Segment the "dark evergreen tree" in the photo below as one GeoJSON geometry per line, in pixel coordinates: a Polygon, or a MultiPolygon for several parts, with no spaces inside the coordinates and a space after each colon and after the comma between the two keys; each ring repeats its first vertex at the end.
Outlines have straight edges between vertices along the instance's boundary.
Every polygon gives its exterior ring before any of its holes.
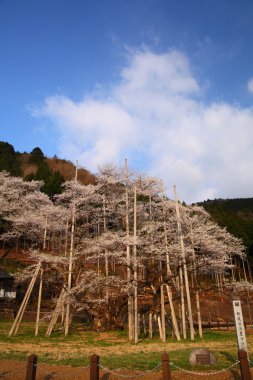
{"type": "Polygon", "coordinates": [[[57,171],[53,173],[50,179],[47,183],[45,183],[43,191],[51,198],[56,194],[59,194],[63,192],[63,186],[62,186],[64,182],[65,181],[63,176],[61,175],[59,171],[57,171]]]}
{"type": "Polygon", "coordinates": [[[39,147],[37,147],[33,149],[30,154],[31,154],[29,161],[31,163],[36,164],[38,165],[42,163],[45,159],[44,153],[42,151],[39,147]]]}
{"type": "Polygon", "coordinates": [[[22,172],[21,163],[19,158],[19,154],[16,153],[12,145],[6,142],[0,141],[0,171],[6,170],[11,176],[22,176],[22,172]]]}
{"type": "Polygon", "coordinates": [[[38,167],[37,171],[35,174],[31,173],[26,178],[27,181],[37,180],[45,182],[44,183],[41,189],[41,191],[53,198],[54,195],[62,193],[63,189],[62,185],[65,181],[63,176],[61,175],[59,171],[53,172],[46,161],[43,161],[38,167]]]}

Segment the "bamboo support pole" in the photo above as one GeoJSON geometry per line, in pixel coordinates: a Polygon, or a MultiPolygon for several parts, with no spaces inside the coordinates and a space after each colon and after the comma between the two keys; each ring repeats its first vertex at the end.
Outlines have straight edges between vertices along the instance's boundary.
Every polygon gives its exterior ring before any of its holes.
{"type": "MultiPolygon", "coordinates": [[[[71,227],[71,238],[70,245],[69,264],[68,279],[67,288],[68,286],[68,291],[70,291],[72,286],[72,277],[73,265],[74,245],[75,228],[76,208],[76,195],[74,191],[73,200],[72,214],[71,227]]],[[[70,304],[68,300],[66,307],[65,326],[65,336],[68,334],[70,321],[70,304]]],[[[77,181],[77,177],[78,163],[76,163],[75,180],[76,183],[77,181]]]]}
{"type": "Polygon", "coordinates": [[[65,289],[62,289],[61,293],[57,301],[56,306],[52,314],[52,315],[48,328],[46,332],[46,337],[50,336],[57,321],[60,314],[63,310],[65,298],[65,289]]]}
{"type": "Polygon", "coordinates": [[[172,295],[171,288],[167,285],[166,284],[167,293],[170,306],[171,314],[172,321],[173,331],[175,335],[177,340],[179,341],[181,340],[180,335],[180,334],[176,317],[175,311],[172,300],[172,295]]]}
{"type": "MultiPolygon", "coordinates": [[[[166,215],[165,211],[164,192],[163,184],[161,181],[162,200],[163,220],[164,236],[164,240],[166,256],[166,263],[167,275],[171,278],[172,275],[170,265],[169,252],[168,245],[169,247],[167,234],[166,215]]],[[[179,331],[175,314],[174,306],[173,302],[172,293],[171,287],[167,285],[167,291],[169,302],[171,312],[172,322],[173,327],[177,340],[179,341],[181,340],[179,331]]]]}
{"type": "Polygon", "coordinates": [[[244,261],[242,258],[242,264],[243,268],[244,278],[246,282],[248,281],[246,273],[246,270],[244,261]]]}
{"type": "Polygon", "coordinates": [[[135,343],[138,343],[138,280],[137,273],[138,275],[137,256],[137,200],[136,187],[134,187],[134,225],[133,238],[134,242],[133,249],[134,272],[134,339],[135,343]]]}
{"type": "Polygon", "coordinates": [[[28,303],[33,289],[40,269],[41,264],[39,263],[36,269],[33,277],[31,281],[25,296],[24,299],[24,303],[20,309],[20,314],[18,319],[14,328],[13,334],[16,335],[18,331],[20,324],[23,318],[24,313],[28,303]]]}
{"type": "Polygon", "coordinates": [[[32,291],[38,274],[41,266],[41,263],[38,263],[33,276],[31,280],[25,295],[23,299],[17,314],[10,331],[8,336],[16,335],[26,307],[30,297],[32,291]]]}
{"type": "Polygon", "coordinates": [[[47,232],[48,217],[46,215],[45,227],[44,231],[43,244],[43,251],[45,250],[46,246],[47,232]]]}
{"type": "MultiPolygon", "coordinates": [[[[106,302],[108,305],[109,300],[109,296],[108,283],[107,279],[109,274],[109,269],[108,256],[108,252],[105,252],[105,272],[106,276],[105,297],[106,302]]],[[[107,230],[106,221],[106,214],[105,201],[105,197],[103,194],[103,216],[104,232],[108,231],[107,230]]]]}
{"type": "Polygon", "coordinates": [[[194,340],[194,330],[193,323],[192,310],[190,293],[189,288],[188,274],[187,270],[185,253],[185,249],[183,236],[182,231],[180,216],[176,186],[174,185],[175,204],[176,208],[176,216],[177,220],[178,232],[181,249],[182,257],[182,261],[184,274],[184,278],[186,294],[187,304],[189,317],[190,331],[190,336],[191,340],[194,340]]]}
{"type": "Polygon", "coordinates": [[[35,336],[39,335],[38,334],[39,328],[40,312],[41,304],[42,293],[43,277],[43,269],[41,269],[40,274],[40,278],[39,291],[38,296],[37,313],[36,317],[35,332],[35,336]]]}
{"type": "Polygon", "coordinates": [[[65,258],[67,256],[68,244],[68,234],[69,224],[69,220],[66,221],[65,234],[65,243],[64,254],[65,258]]]}
{"type": "Polygon", "coordinates": [[[143,330],[144,335],[146,336],[147,332],[146,319],[146,315],[144,314],[142,314],[142,318],[143,330]]]}
{"type": "Polygon", "coordinates": [[[160,288],[161,298],[160,296],[161,304],[161,326],[162,338],[161,338],[164,343],[166,340],[165,320],[165,312],[164,295],[164,288],[163,284],[161,284],[160,288]]]}
{"type": "Polygon", "coordinates": [[[251,284],[253,282],[252,275],[251,267],[249,259],[247,257],[247,261],[248,271],[249,277],[251,284]]]}
{"type": "Polygon", "coordinates": [[[158,327],[159,331],[160,339],[163,340],[162,328],[161,323],[161,319],[159,315],[157,319],[158,327]]]}
{"type": "Polygon", "coordinates": [[[198,330],[200,338],[203,338],[202,321],[201,316],[200,303],[197,279],[197,271],[196,260],[196,256],[194,248],[194,244],[192,226],[192,222],[190,226],[191,232],[191,238],[192,248],[193,266],[193,271],[192,275],[193,281],[193,286],[194,288],[194,283],[195,281],[196,291],[195,297],[196,299],[196,305],[198,324],[198,330]]]}
{"type": "Polygon", "coordinates": [[[153,318],[152,314],[153,313],[149,313],[149,338],[152,339],[153,337],[153,329],[152,316],[153,318]]]}
{"type": "MultiPolygon", "coordinates": [[[[128,243],[126,248],[127,270],[128,292],[128,330],[129,340],[132,341],[134,340],[134,310],[132,290],[130,285],[131,279],[131,270],[130,247],[128,243]]],[[[127,159],[125,159],[124,176],[125,174],[125,201],[126,213],[125,218],[126,230],[126,234],[127,240],[129,237],[129,208],[128,187],[128,166],[127,159]]]]}

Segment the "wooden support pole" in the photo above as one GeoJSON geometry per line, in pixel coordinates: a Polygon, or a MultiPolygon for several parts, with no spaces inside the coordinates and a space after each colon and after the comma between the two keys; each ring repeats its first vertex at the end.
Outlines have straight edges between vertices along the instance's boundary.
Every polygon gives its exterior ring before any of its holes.
{"type": "Polygon", "coordinates": [[[172,300],[172,293],[171,288],[167,285],[166,284],[167,292],[167,293],[171,310],[171,314],[172,322],[173,329],[172,330],[176,337],[179,342],[181,340],[179,330],[178,325],[174,308],[172,300]]]}
{"type": "Polygon", "coordinates": [[[153,328],[152,317],[153,317],[152,313],[149,313],[149,338],[152,339],[153,337],[153,328]]]}
{"type": "Polygon", "coordinates": [[[137,196],[136,187],[134,187],[134,220],[133,239],[134,243],[133,248],[133,259],[134,279],[134,342],[138,344],[138,276],[137,255],[137,196]]]}
{"type": "Polygon", "coordinates": [[[52,314],[52,315],[48,328],[46,332],[46,336],[50,336],[57,321],[60,314],[61,313],[64,306],[65,298],[65,289],[63,288],[59,297],[55,308],[52,314]]]}
{"type": "Polygon", "coordinates": [[[240,362],[241,378],[243,380],[252,380],[249,363],[247,352],[243,350],[239,350],[238,353],[238,358],[240,362]]]}
{"type": "MultiPolygon", "coordinates": [[[[74,243],[75,233],[76,212],[76,189],[74,189],[72,208],[71,227],[71,239],[70,244],[69,261],[68,280],[67,284],[68,292],[68,294],[72,287],[73,267],[74,243]]],[[[66,308],[65,323],[65,327],[64,331],[66,337],[67,336],[69,331],[70,317],[70,303],[68,299],[67,302],[66,308]]],[[[75,178],[75,183],[77,183],[78,163],[77,161],[76,163],[75,178]]]]}
{"type": "Polygon", "coordinates": [[[141,332],[141,317],[140,313],[138,313],[137,318],[138,328],[137,326],[138,336],[140,336],[141,332]]]}
{"type": "Polygon", "coordinates": [[[40,269],[41,264],[40,262],[36,268],[35,272],[29,285],[25,295],[19,309],[17,314],[10,331],[8,336],[10,337],[12,334],[16,335],[26,307],[30,297],[32,291],[38,274],[40,269]]]}
{"type": "Polygon", "coordinates": [[[162,338],[161,338],[164,343],[166,341],[166,337],[165,322],[165,312],[164,295],[164,288],[163,283],[160,287],[161,297],[161,324],[162,338]]]}
{"type": "Polygon", "coordinates": [[[178,231],[178,236],[181,248],[182,264],[183,267],[185,288],[187,304],[188,308],[189,321],[190,329],[190,336],[191,340],[194,340],[194,332],[193,319],[192,312],[191,299],[189,287],[188,274],[186,262],[186,258],[184,242],[180,217],[178,198],[175,184],[174,186],[175,204],[176,211],[176,215],[178,231]]]}
{"type": "Polygon", "coordinates": [[[40,312],[41,304],[42,293],[43,277],[43,269],[41,269],[40,275],[40,279],[39,292],[38,297],[37,312],[36,319],[35,332],[35,336],[39,335],[38,334],[39,328],[40,312]]]}
{"type": "MultiPolygon", "coordinates": [[[[161,183],[162,199],[163,220],[164,236],[164,240],[166,256],[166,261],[167,275],[172,278],[171,274],[172,275],[170,266],[170,262],[168,244],[167,230],[166,219],[165,205],[164,196],[164,192],[163,183],[161,183]]],[[[181,340],[176,318],[175,317],[175,313],[173,301],[171,288],[167,285],[167,291],[169,302],[171,313],[172,322],[173,328],[174,331],[178,341],[180,341],[181,340]]],[[[166,337],[166,332],[165,335],[166,337]]]]}
{"type": "Polygon", "coordinates": [[[142,314],[142,318],[143,330],[144,335],[146,336],[147,332],[146,319],[146,315],[144,314],[142,314]]]}
{"type": "Polygon", "coordinates": [[[169,354],[165,352],[165,353],[162,354],[162,380],[170,380],[172,379],[171,375],[171,371],[169,359],[169,354]]]}
{"type": "Polygon", "coordinates": [[[161,323],[161,319],[159,315],[157,319],[158,327],[159,331],[160,339],[163,340],[162,329],[161,323]]]}
{"type": "Polygon", "coordinates": [[[252,284],[253,279],[252,281],[252,274],[250,262],[248,258],[247,259],[247,263],[248,269],[249,279],[252,284]]]}
{"type": "Polygon", "coordinates": [[[95,354],[93,354],[90,358],[90,380],[99,380],[99,356],[98,356],[95,354]]]}
{"type": "Polygon", "coordinates": [[[27,360],[27,365],[26,376],[25,380],[35,380],[36,378],[37,360],[37,355],[33,354],[29,356],[27,360]]]}
{"type": "MultiPolygon", "coordinates": [[[[128,330],[129,340],[132,341],[134,340],[134,304],[132,288],[131,290],[129,286],[128,295],[128,330]]],[[[127,159],[125,159],[125,167],[124,171],[125,175],[125,201],[126,213],[125,218],[126,232],[126,236],[128,240],[129,236],[129,209],[128,188],[128,166],[127,159]]],[[[130,247],[128,243],[126,248],[127,270],[127,277],[128,285],[130,285],[132,275],[131,274],[131,270],[130,266],[131,264],[130,251],[130,247]]]]}

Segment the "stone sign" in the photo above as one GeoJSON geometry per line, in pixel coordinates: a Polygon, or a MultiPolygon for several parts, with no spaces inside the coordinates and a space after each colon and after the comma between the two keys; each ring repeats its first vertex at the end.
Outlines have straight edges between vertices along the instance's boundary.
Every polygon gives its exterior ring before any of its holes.
{"type": "Polygon", "coordinates": [[[190,364],[195,365],[213,365],[217,364],[217,360],[213,354],[213,353],[206,349],[196,349],[198,350],[194,350],[190,353],[189,360],[190,364]]]}

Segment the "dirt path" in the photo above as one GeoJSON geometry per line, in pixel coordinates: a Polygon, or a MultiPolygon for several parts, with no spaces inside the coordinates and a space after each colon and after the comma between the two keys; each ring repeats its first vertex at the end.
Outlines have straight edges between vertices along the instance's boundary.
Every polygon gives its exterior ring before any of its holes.
{"type": "MultiPolygon", "coordinates": [[[[89,380],[89,369],[80,368],[75,368],[68,366],[58,366],[38,363],[36,380],[89,380]]],[[[111,373],[105,370],[100,370],[100,380],[118,380],[127,379],[135,380],[139,379],[146,380],[162,380],[161,372],[151,372],[151,373],[139,371],[115,371],[111,373]]],[[[22,362],[7,360],[2,360],[0,363],[0,378],[8,380],[25,380],[26,363],[22,362]]],[[[238,370],[231,370],[210,376],[182,373],[178,371],[172,372],[172,380],[202,380],[206,379],[215,380],[239,380],[240,376],[238,370]]]]}

